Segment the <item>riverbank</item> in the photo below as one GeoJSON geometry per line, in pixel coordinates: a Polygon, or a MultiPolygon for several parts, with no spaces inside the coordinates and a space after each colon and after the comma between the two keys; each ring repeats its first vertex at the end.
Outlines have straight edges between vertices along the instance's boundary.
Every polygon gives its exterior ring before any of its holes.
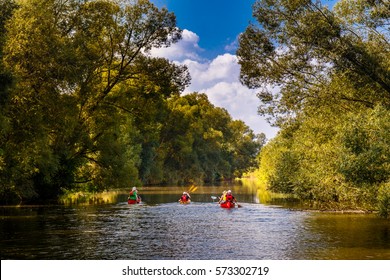
{"type": "Polygon", "coordinates": [[[299,211],[331,213],[360,214],[376,214],[384,218],[390,218],[390,193],[384,192],[379,197],[379,199],[374,199],[368,196],[364,199],[353,199],[349,200],[347,199],[336,201],[330,201],[304,200],[295,194],[279,193],[269,190],[264,182],[261,182],[254,173],[252,174],[247,174],[247,177],[239,180],[244,187],[255,188],[260,203],[269,204],[278,204],[292,210],[299,211]]]}

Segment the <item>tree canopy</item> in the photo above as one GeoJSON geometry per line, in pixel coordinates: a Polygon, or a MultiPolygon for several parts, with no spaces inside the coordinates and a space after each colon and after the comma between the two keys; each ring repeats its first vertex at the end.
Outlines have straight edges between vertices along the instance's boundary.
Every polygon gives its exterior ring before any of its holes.
{"type": "Polygon", "coordinates": [[[361,0],[357,1],[345,0],[339,2],[332,12],[319,1],[301,0],[294,1],[278,0],[263,0],[255,2],[253,14],[258,24],[251,24],[240,38],[240,46],[237,52],[242,69],[241,80],[247,86],[260,89],[259,94],[262,104],[259,109],[261,114],[271,115],[278,125],[297,113],[319,107],[339,105],[340,109],[347,110],[352,106],[373,107],[378,104],[390,106],[390,79],[388,74],[389,56],[389,4],[384,1],[373,1],[361,0]],[[341,85],[346,88],[340,90],[341,85]]]}
{"type": "Polygon", "coordinates": [[[384,214],[390,211],[390,137],[388,133],[390,120],[389,110],[390,106],[390,7],[388,1],[376,0],[340,0],[331,11],[319,1],[303,0],[290,1],[284,0],[257,0],[253,8],[253,14],[257,22],[250,25],[240,38],[240,45],[237,53],[241,67],[241,82],[249,87],[259,89],[259,97],[262,102],[259,109],[260,114],[267,115],[270,121],[281,128],[280,133],[263,150],[259,158],[262,180],[270,189],[295,194],[319,205],[372,209],[382,209],[384,214]]]}
{"type": "Polygon", "coordinates": [[[34,0],[30,1],[2,0],[0,4],[0,127],[0,199],[2,203],[11,203],[15,201],[46,201],[57,198],[62,192],[79,190],[100,191],[111,188],[125,188],[146,183],[166,183],[189,182],[199,178],[210,180],[229,178],[241,174],[250,167],[259,148],[256,137],[245,124],[231,119],[227,112],[212,106],[204,95],[196,94],[180,97],[181,93],[191,80],[186,66],[180,66],[162,58],[151,57],[147,52],[152,48],[167,47],[181,39],[181,31],[176,25],[175,15],[164,8],[159,9],[147,0],[125,1],[87,0],[34,0]],[[189,169],[199,170],[191,174],[189,169]]]}

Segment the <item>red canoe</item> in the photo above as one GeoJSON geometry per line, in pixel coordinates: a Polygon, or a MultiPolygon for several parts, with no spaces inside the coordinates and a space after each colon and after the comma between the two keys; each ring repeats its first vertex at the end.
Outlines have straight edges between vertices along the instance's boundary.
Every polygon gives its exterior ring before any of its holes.
{"type": "Polygon", "coordinates": [[[233,208],[235,207],[235,203],[233,202],[228,201],[223,203],[222,204],[221,202],[220,207],[225,208],[233,208]]]}
{"type": "Polygon", "coordinates": [[[128,204],[137,204],[141,202],[141,198],[139,196],[136,200],[130,199],[128,199],[128,204]]]}

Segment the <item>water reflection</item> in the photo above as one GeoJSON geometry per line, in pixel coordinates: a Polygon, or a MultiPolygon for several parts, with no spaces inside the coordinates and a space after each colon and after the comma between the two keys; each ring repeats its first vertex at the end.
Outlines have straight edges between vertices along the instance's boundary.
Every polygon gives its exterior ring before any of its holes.
{"type": "Polygon", "coordinates": [[[373,215],[351,214],[339,214],[335,213],[331,214],[317,213],[312,215],[310,219],[306,220],[305,223],[311,236],[316,238],[316,242],[322,242],[328,244],[323,253],[325,259],[390,259],[390,222],[373,215]]]}
{"type": "MultiPolygon", "coordinates": [[[[231,189],[235,195],[241,202],[259,203],[259,192],[255,185],[246,183],[244,187],[241,181],[236,181],[215,186],[197,186],[195,192],[190,192],[191,196],[195,202],[209,202],[213,201],[211,196],[220,196],[224,190],[231,189]]],[[[63,205],[81,205],[104,204],[112,204],[123,201],[127,201],[127,198],[129,190],[117,190],[113,191],[93,194],[77,193],[64,196],[60,200],[63,205]]],[[[139,190],[141,196],[144,203],[151,205],[155,204],[177,202],[184,191],[189,192],[192,186],[169,186],[161,187],[157,186],[153,187],[140,187],[139,190]]]]}
{"type": "Polygon", "coordinates": [[[259,204],[256,191],[246,190],[237,186],[230,187],[243,207],[238,209],[221,209],[210,197],[220,194],[227,186],[201,187],[192,195],[193,204],[181,205],[177,201],[183,188],[179,187],[163,188],[141,188],[143,203],[139,205],[127,205],[127,192],[117,193],[115,202],[108,204],[38,207],[1,208],[1,259],[199,259],[390,259],[390,222],[371,215],[342,215],[293,211],[278,206],[259,204]]]}

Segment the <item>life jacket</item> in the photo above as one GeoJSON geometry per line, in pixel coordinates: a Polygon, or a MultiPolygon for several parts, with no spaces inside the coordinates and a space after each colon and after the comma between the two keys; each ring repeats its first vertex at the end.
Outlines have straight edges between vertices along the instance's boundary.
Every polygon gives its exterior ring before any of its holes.
{"type": "Polygon", "coordinates": [[[136,191],[130,191],[129,199],[134,200],[138,199],[137,198],[137,194],[136,191]]]}
{"type": "Polygon", "coordinates": [[[226,201],[233,201],[234,198],[233,195],[229,194],[226,194],[226,201]]]}
{"type": "Polygon", "coordinates": [[[224,192],[220,198],[219,203],[225,203],[226,201],[226,192],[225,194],[224,192]]]}
{"type": "Polygon", "coordinates": [[[188,201],[188,198],[190,198],[186,195],[182,195],[181,198],[182,201],[188,201]]]}

